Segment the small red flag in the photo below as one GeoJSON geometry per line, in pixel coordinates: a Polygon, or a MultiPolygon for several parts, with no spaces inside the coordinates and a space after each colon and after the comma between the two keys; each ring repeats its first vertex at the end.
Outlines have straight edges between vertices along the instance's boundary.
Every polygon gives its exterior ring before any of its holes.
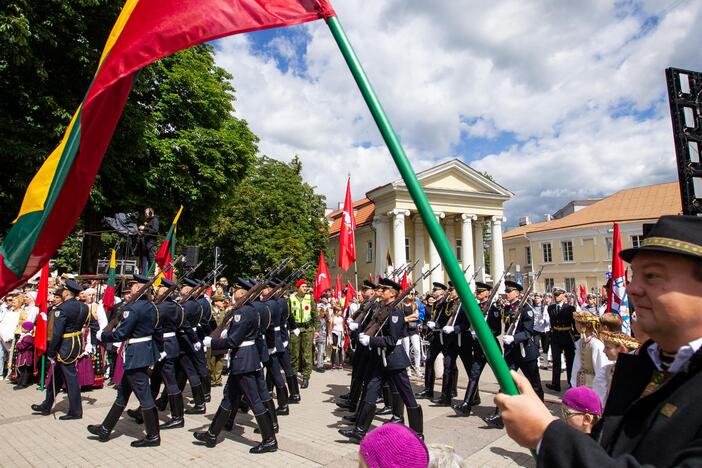
{"type": "Polygon", "coordinates": [[[579,301],[581,306],[587,303],[587,294],[586,289],[584,285],[580,284],[579,287],[579,301]]]}
{"type": "Polygon", "coordinates": [[[622,331],[630,335],[630,328],[628,306],[628,300],[626,290],[626,285],[627,281],[624,261],[619,257],[619,253],[622,249],[619,225],[615,222],[612,243],[612,270],[611,285],[608,298],[608,311],[619,314],[622,320],[622,331]]]}
{"type": "Polygon", "coordinates": [[[340,238],[339,267],[346,271],[352,263],[356,260],[355,243],[355,233],[356,225],[350,188],[350,177],[347,182],[345,201],[341,221],[340,238]]]}
{"type": "Polygon", "coordinates": [[[42,269],[37,294],[36,305],[39,309],[39,313],[36,319],[35,326],[35,336],[34,340],[35,344],[35,356],[38,357],[45,353],[47,346],[47,322],[48,300],[48,287],[49,265],[47,262],[42,269]]]}
{"type": "Polygon", "coordinates": [[[353,302],[353,298],[356,296],[356,292],[350,282],[349,281],[346,287],[346,291],[344,309],[347,310],[352,302],[353,302]]]}
{"type": "Polygon", "coordinates": [[[325,262],[323,252],[320,252],[317,273],[315,277],[314,288],[314,296],[316,301],[319,301],[321,296],[325,291],[331,287],[331,281],[326,263],[325,262]]]}
{"type": "Polygon", "coordinates": [[[408,279],[406,272],[404,272],[401,281],[401,287],[402,291],[405,291],[410,285],[411,284],[408,279]]]}

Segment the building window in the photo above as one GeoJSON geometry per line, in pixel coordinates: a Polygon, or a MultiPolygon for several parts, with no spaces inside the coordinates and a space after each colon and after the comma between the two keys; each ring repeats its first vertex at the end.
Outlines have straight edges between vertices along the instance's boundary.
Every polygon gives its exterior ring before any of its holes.
{"type": "Polygon", "coordinates": [[[545,278],[544,281],[544,291],[546,292],[550,292],[553,290],[554,286],[554,279],[552,278],[545,278]]]}
{"type": "Polygon", "coordinates": [[[563,261],[566,262],[572,262],[573,260],[573,245],[572,241],[562,241],[562,245],[563,261]]]}
{"type": "Polygon", "coordinates": [[[631,237],[632,247],[635,248],[640,248],[641,244],[642,236],[640,235],[632,235],[631,237]]]}
{"type": "MultiPolygon", "coordinates": [[[[462,241],[461,239],[457,239],[456,242],[456,258],[459,260],[457,261],[461,261],[462,255],[462,241]]],[[[466,265],[465,265],[464,268],[468,266],[466,265]]]]}
{"type": "Polygon", "coordinates": [[[607,259],[610,260],[612,259],[613,241],[612,237],[607,237],[606,236],[605,241],[607,252],[607,259]]]}
{"type": "Polygon", "coordinates": [[[525,253],[526,265],[530,265],[532,264],[531,255],[531,250],[530,246],[526,246],[528,247],[525,247],[525,253]]]}
{"type": "Polygon", "coordinates": [[[542,246],[543,262],[546,263],[551,263],[552,261],[552,247],[550,242],[548,243],[543,243],[542,246]]]}
{"type": "Polygon", "coordinates": [[[410,240],[409,238],[405,238],[405,257],[407,262],[410,262],[411,260],[411,256],[410,251],[411,253],[411,248],[410,240]]]}
{"type": "Polygon", "coordinates": [[[565,290],[568,292],[572,292],[576,289],[575,282],[575,278],[565,278],[565,290]]]}
{"type": "Polygon", "coordinates": [[[372,241],[367,241],[366,246],[366,263],[372,263],[373,261],[373,245],[372,241]]]}

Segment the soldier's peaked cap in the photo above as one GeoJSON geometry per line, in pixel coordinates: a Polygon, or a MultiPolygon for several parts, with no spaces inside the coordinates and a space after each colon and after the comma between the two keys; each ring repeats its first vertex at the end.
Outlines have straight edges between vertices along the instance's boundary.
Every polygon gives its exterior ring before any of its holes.
{"type": "Polygon", "coordinates": [[[65,288],[74,293],[74,294],[78,294],[84,290],[84,288],[75,281],[71,279],[67,279],[64,284],[65,288]]]}
{"type": "Polygon", "coordinates": [[[380,280],[380,284],[383,288],[388,289],[393,289],[399,292],[402,288],[401,285],[389,279],[385,278],[384,278],[380,280]]]}
{"type": "Polygon", "coordinates": [[[492,288],[492,286],[491,286],[486,283],[476,281],[475,283],[476,287],[476,290],[491,290],[492,288]]]}
{"type": "Polygon", "coordinates": [[[183,280],[183,284],[187,286],[194,287],[199,286],[199,281],[190,278],[186,278],[183,280]]]}
{"type": "Polygon", "coordinates": [[[254,286],[245,279],[239,276],[236,280],[236,284],[240,287],[246,290],[250,289],[254,286]]]}
{"type": "Polygon", "coordinates": [[[438,282],[434,282],[433,284],[432,282],[433,288],[433,290],[439,290],[437,289],[446,290],[448,289],[446,285],[442,283],[438,282]]]}
{"type": "Polygon", "coordinates": [[[523,292],[523,287],[519,284],[513,281],[507,280],[503,283],[505,283],[505,288],[508,289],[515,289],[521,292],[522,290],[523,292]]]}

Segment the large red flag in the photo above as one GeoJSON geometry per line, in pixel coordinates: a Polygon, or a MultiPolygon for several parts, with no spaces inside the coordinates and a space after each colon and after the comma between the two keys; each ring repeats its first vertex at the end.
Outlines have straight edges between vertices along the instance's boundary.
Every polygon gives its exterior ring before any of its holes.
{"type": "Polygon", "coordinates": [[[39,313],[36,319],[35,326],[35,356],[39,357],[39,356],[43,355],[47,347],[47,322],[48,300],[48,288],[49,264],[47,263],[42,267],[35,305],[39,308],[39,313]]]}
{"type": "Polygon", "coordinates": [[[341,225],[339,241],[340,246],[339,259],[339,267],[346,271],[352,263],[356,260],[355,245],[355,234],[356,224],[350,188],[350,178],[348,178],[345,199],[341,221],[341,225]]]}
{"type": "Polygon", "coordinates": [[[315,277],[314,290],[314,296],[316,301],[318,302],[321,296],[325,291],[331,287],[331,281],[326,263],[325,262],[323,252],[320,252],[317,273],[315,277]]]}
{"type": "Polygon", "coordinates": [[[630,329],[628,305],[628,300],[626,292],[626,272],[623,260],[619,257],[619,253],[622,249],[620,232],[618,224],[615,222],[612,243],[612,270],[611,285],[608,298],[608,311],[619,314],[622,320],[622,331],[631,335],[630,329]]]}
{"type": "Polygon", "coordinates": [[[107,148],[114,132],[138,70],[164,57],[192,46],[230,35],[330,18],[335,14],[327,0],[127,0],[109,36],[96,69],[96,74],[69,124],[61,141],[36,174],[27,189],[15,223],[5,237],[0,250],[0,296],[33,276],[53,255],[71,231],[83,209],[107,148]]]}

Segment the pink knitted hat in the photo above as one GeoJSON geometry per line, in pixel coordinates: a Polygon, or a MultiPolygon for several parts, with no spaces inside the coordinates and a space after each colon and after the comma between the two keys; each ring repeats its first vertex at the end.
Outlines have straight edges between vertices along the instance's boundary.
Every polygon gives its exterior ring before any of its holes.
{"type": "Polygon", "coordinates": [[[392,423],[386,423],[368,433],[363,439],[360,445],[359,451],[370,468],[426,468],[429,462],[428,450],[422,440],[410,429],[402,424],[392,423]]]}
{"type": "Polygon", "coordinates": [[[581,386],[568,389],[562,399],[562,403],[566,406],[579,412],[593,414],[600,417],[602,413],[602,407],[600,399],[596,392],[590,388],[585,386],[581,386]]]}

